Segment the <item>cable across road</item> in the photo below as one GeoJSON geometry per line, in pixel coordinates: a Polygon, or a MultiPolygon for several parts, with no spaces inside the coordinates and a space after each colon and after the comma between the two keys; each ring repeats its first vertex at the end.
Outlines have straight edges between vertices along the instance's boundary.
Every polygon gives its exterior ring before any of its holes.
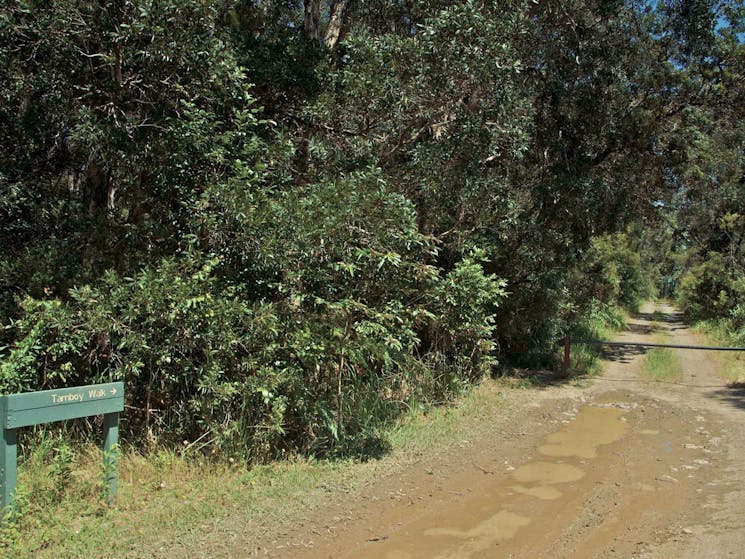
{"type": "Polygon", "coordinates": [[[654,347],[699,350],[726,351],[745,351],[745,347],[702,346],[694,345],[688,345],[639,342],[619,342],[596,340],[570,339],[570,344],[601,345],[619,347],[654,347]]]}

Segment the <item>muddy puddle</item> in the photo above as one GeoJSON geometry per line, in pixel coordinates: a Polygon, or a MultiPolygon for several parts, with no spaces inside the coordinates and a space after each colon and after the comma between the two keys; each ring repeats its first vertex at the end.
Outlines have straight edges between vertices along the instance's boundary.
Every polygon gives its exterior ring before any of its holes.
{"type": "Polygon", "coordinates": [[[501,557],[506,552],[505,545],[516,539],[529,540],[546,528],[547,520],[561,515],[564,500],[576,491],[576,484],[582,481],[592,463],[612,444],[622,439],[629,429],[626,417],[630,408],[624,404],[607,403],[585,406],[559,430],[549,435],[536,449],[537,457],[504,475],[494,476],[494,483],[484,483],[455,506],[439,511],[431,511],[423,517],[416,518],[376,544],[355,551],[354,556],[366,558],[407,559],[430,558],[446,559],[482,557],[501,557]]]}

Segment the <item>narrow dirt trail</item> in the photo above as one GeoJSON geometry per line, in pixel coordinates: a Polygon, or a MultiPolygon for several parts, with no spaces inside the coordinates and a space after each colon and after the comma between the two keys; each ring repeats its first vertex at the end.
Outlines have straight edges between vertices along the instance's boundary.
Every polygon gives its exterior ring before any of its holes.
{"type": "MultiPolygon", "coordinates": [[[[604,371],[589,388],[561,387],[534,393],[511,406],[510,417],[484,418],[493,424],[492,435],[479,440],[455,442],[452,450],[388,475],[359,494],[351,495],[332,510],[320,511],[286,540],[264,548],[265,555],[279,557],[416,559],[420,558],[598,558],[621,557],[658,558],[745,557],[745,394],[743,390],[729,388],[718,375],[710,355],[703,351],[677,350],[682,364],[682,378],[674,382],[656,382],[640,379],[643,350],[619,350],[608,353],[604,371]]],[[[666,331],[675,344],[701,343],[671,307],[658,306],[659,315],[641,313],[617,339],[627,341],[651,341],[654,327],[666,331]]]]}

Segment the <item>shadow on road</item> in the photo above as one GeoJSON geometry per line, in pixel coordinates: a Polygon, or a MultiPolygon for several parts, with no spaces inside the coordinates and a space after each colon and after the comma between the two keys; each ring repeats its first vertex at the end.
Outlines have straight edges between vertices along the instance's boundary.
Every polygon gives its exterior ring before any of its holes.
{"type": "Polygon", "coordinates": [[[745,383],[731,383],[726,386],[711,393],[711,397],[715,399],[729,404],[734,407],[745,411],[745,383]]]}
{"type": "Polygon", "coordinates": [[[647,353],[647,348],[622,346],[610,346],[608,347],[604,347],[599,352],[600,358],[604,360],[623,363],[629,363],[637,356],[647,353]]]}
{"type": "MultiPolygon", "coordinates": [[[[683,313],[679,312],[657,313],[640,312],[635,314],[634,318],[652,323],[664,324],[669,327],[666,329],[673,331],[687,328],[683,313]]],[[[630,327],[629,329],[633,331],[630,327]]]]}
{"type": "Polygon", "coordinates": [[[642,334],[646,335],[658,331],[650,325],[646,324],[637,324],[633,323],[627,325],[626,331],[637,334],[642,334]]]}

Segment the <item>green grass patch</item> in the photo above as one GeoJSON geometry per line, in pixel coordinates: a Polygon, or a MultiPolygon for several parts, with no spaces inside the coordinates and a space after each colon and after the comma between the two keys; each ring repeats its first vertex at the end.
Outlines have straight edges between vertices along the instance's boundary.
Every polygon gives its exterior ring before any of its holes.
{"type": "MultiPolygon", "coordinates": [[[[662,381],[676,381],[682,379],[682,369],[680,360],[677,354],[671,348],[651,348],[646,352],[641,371],[641,377],[649,380],[662,381]]],[[[670,341],[670,336],[666,333],[658,333],[653,340],[654,343],[665,343],[670,341]]]]}
{"type": "Polygon", "coordinates": [[[745,383],[745,352],[729,352],[713,351],[708,353],[718,365],[718,371],[723,378],[730,383],[735,384],[741,384],[745,383]]]}
{"type": "MultiPolygon", "coordinates": [[[[204,546],[208,542],[211,557],[230,557],[236,552],[228,545],[238,532],[242,541],[269,541],[285,526],[298,524],[325,502],[340,498],[361,485],[375,483],[381,476],[428,453],[436,452],[480,434],[484,436],[490,424],[483,419],[505,411],[506,385],[497,380],[489,380],[467,392],[455,405],[413,409],[389,430],[390,452],[381,459],[362,462],[349,459],[319,460],[295,456],[269,465],[247,467],[243,464],[217,461],[204,456],[183,455],[170,451],[157,451],[145,456],[132,451],[124,451],[119,466],[119,492],[116,507],[110,508],[104,504],[100,449],[90,444],[78,447],[56,436],[45,437],[22,431],[19,440],[26,445],[19,466],[19,513],[14,522],[0,530],[0,557],[36,558],[181,557],[203,556],[204,546]]],[[[253,549],[242,549],[242,557],[261,553],[253,549]]]]}

